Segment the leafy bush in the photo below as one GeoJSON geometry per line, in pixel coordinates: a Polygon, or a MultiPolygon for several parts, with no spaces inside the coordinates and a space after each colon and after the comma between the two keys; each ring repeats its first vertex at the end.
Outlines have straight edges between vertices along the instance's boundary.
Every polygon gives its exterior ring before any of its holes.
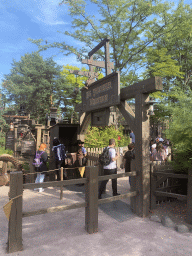
{"type": "Polygon", "coordinates": [[[123,135],[123,127],[121,127],[118,129],[117,130],[115,126],[108,126],[104,127],[89,127],[85,137],[85,147],[94,148],[101,148],[106,147],[109,143],[109,139],[114,138],[116,142],[116,146],[119,147],[127,146],[130,142],[130,138],[127,136],[123,135]]]}
{"type": "Polygon", "coordinates": [[[171,102],[170,105],[172,108],[172,114],[169,123],[169,129],[166,130],[166,137],[171,140],[174,155],[173,162],[173,166],[176,172],[187,173],[188,169],[192,167],[192,147],[191,149],[192,141],[192,135],[191,131],[192,125],[192,93],[189,89],[188,95],[182,91],[177,89],[174,93],[174,98],[175,96],[174,102],[171,102]]]}

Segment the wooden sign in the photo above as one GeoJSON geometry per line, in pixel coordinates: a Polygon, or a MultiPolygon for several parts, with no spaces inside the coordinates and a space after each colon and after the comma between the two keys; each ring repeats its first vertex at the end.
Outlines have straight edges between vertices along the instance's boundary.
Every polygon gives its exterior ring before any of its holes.
{"type": "Polygon", "coordinates": [[[91,114],[91,125],[94,126],[108,126],[110,113],[109,108],[106,108],[99,111],[93,112],[91,114]]]}
{"type": "Polygon", "coordinates": [[[113,105],[116,105],[120,104],[120,76],[118,72],[115,72],[93,83],[92,84],[89,89],[82,88],[82,111],[84,112],[88,112],[94,110],[96,110],[109,107],[113,105]]]}

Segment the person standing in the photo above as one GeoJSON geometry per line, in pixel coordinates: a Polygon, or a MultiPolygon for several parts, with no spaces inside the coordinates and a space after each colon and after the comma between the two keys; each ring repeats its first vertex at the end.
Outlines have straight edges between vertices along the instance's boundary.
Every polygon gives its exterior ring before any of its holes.
{"type": "MultiPolygon", "coordinates": [[[[128,150],[125,154],[123,158],[124,158],[124,164],[125,172],[131,172],[131,162],[134,158],[135,160],[135,155],[134,144],[132,143],[128,145],[128,150]]],[[[129,177],[129,182],[131,186],[131,177],[129,177]]]]}
{"type": "MultiPolygon", "coordinates": [[[[66,156],[65,147],[63,144],[61,144],[58,138],[54,138],[53,142],[53,146],[52,151],[54,152],[55,156],[55,162],[57,178],[57,181],[60,181],[61,180],[60,173],[60,169],[62,165],[63,167],[65,160],[66,156]]],[[[64,178],[67,179],[67,174],[65,170],[64,171],[64,178]]]]}
{"type": "Polygon", "coordinates": [[[124,158],[124,164],[125,172],[131,172],[131,163],[132,159],[135,159],[135,155],[134,144],[132,143],[128,145],[128,150],[125,154],[123,158],[124,158]]]}
{"type": "Polygon", "coordinates": [[[132,143],[136,144],[135,143],[135,133],[134,135],[133,131],[131,131],[130,136],[131,140],[132,138],[132,143]]]}
{"type": "MultiPolygon", "coordinates": [[[[109,146],[107,148],[109,149],[109,153],[111,160],[109,164],[105,166],[103,166],[104,171],[104,175],[118,174],[117,173],[117,166],[116,161],[119,157],[120,156],[116,153],[115,146],[115,139],[110,139],[109,142],[109,146]]],[[[101,197],[105,190],[108,180],[103,180],[100,185],[99,189],[99,193],[98,198],[101,199],[101,197]]],[[[114,196],[121,195],[117,193],[117,179],[112,179],[112,184],[113,196],[114,196]]]]}
{"type": "Polygon", "coordinates": [[[85,148],[83,147],[84,143],[83,141],[79,140],[77,142],[78,146],[77,151],[77,165],[82,166],[80,167],[85,166],[86,166],[87,160],[86,155],[87,157],[87,152],[85,148]]]}
{"type": "MultiPolygon", "coordinates": [[[[42,143],[40,146],[38,151],[37,151],[34,159],[35,161],[34,166],[35,164],[35,171],[37,172],[37,176],[35,182],[36,183],[42,183],[44,181],[45,175],[43,172],[47,171],[47,165],[48,157],[47,152],[45,152],[46,147],[47,147],[45,143],[42,143]]],[[[43,188],[33,189],[35,190],[39,190],[37,191],[42,192],[45,190],[43,188]]]]}

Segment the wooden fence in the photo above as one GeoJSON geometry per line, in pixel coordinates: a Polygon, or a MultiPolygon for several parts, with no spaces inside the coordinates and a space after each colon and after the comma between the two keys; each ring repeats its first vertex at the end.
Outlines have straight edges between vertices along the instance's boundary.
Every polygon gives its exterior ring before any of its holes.
{"type": "Polygon", "coordinates": [[[86,174],[86,178],[75,179],[60,181],[56,181],[40,183],[33,183],[23,184],[23,175],[22,171],[16,171],[10,173],[10,191],[9,196],[13,201],[9,221],[7,250],[9,254],[23,249],[22,240],[22,218],[37,215],[53,212],[55,212],[72,209],[76,209],[81,207],[85,207],[85,228],[88,233],[92,234],[98,231],[98,205],[101,204],[126,198],[131,197],[138,195],[138,191],[134,191],[114,197],[110,197],[105,199],[98,200],[98,181],[104,180],[124,177],[131,176],[136,176],[136,172],[117,174],[102,176],[98,176],[99,166],[87,166],[85,174],[86,174]],[[77,203],[70,205],[62,205],[55,207],[51,207],[28,212],[23,212],[22,207],[22,197],[24,189],[31,189],[43,187],[43,188],[50,187],[61,187],[69,185],[74,185],[77,184],[85,184],[85,202],[81,203],[77,203]]]}
{"type": "Polygon", "coordinates": [[[190,175],[184,174],[175,174],[172,169],[166,169],[165,165],[163,169],[161,168],[155,169],[153,164],[151,164],[151,171],[150,169],[151,179],[150,183],[151,185],[151,201],[150,208],[152,210],[156,208],[156,202],[165,200],[166,201],[172,199],[170,198],[175,198],[181,200],[183,200],[189,202],[189,196],[190,198],[189,189],[189,179],[190,175]],[[180,181],[182,179],[187,179],[188,181],[188,191],[187,195],[185,195],[177,193],[178,189],[182,186],[179,184],[178,180],[180,181]]]}

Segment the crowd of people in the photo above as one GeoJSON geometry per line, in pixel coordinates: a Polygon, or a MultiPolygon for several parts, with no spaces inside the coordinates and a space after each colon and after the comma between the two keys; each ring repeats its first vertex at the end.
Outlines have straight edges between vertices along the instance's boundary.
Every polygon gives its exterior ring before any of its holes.
{"type": "MultiPolygon", "coordinates": [[[[41,183],[43,182],[45,178],[45,174],[48,170],[48,156],[46,150],[47,145],[43,143],[42,143],[36,153],[34,157],[34,164],[36,174],[37,172],[37,176],[35,182],[36,183],[41,183]]],[[[67,158],[66,152],[64,144],[61,143],[58,138],[54,138],[52,150],[54,153],[55,168],[56,180],[59,181],[61,180],[61,168],[66,166],[65,161],[67,158]]],[[[77,158],[75,162],[74,166],[77,167],[85,166],[87,162],[87,157],[86,159],[87,152],[83,145],[85,143],[79,139],[77,142],[77,158]]],[[[67,180],[67,173],[65,169],[65,167],[64,169],[63,178],[67,180]]],[[[36,191],[43,192],[43,188],[37,188],[36,191]]]]}
{"type": "MultiPolygon", "coordinates": [[[[166,161],[169,155],[168,151],[169,141],[165,139],[165,140],[158,136],[155,140],[151,140],[149,145],[150,155],[150,161],[166,161]]],[[[35,166],[35,170],[37,173],[37,177],[34,183],[41,183],[44,181],[45,175],[44,173],[48,170],[47,165],[48,160],[48,156],[46,152],[46,144],[42,143],[34,158],[35,166]]],[[[60,143],[59,138],[54,138],[53,143],[52,151],[54,152],[57,181],[61,180],[60,173],[60,168],[65,166],[65,160],[67,157],[64,144],[60,143]]],[[[117,160],[119,156],[115,149],[115,139],[109,139],[109,145],[105,148],[107,148],[109,152],[110,160],[109,164],[103,166],[104,175],[117,174],[117,160]]],[[[124,152],[123,161],[121,168],[125,168],[125,172],[131,172],[131,162],[135,157],[135,136],[132,130],[131,133],[132,142],[128,146],[128,151],[124,152]]],[[[77,151],[77,158],[74,166],[79,167],[86,166],[87,162],[87,153],[84,147],[84,142],[78,139],[77,144],[78,144],[77,151]]],[[[98,197],[101,198],[106,188],[107,181],[109,180],[105,180],[101,182],[99,189],[99,193],[98,197]]],[[[112,179],[112,184],[113,196],[119,195],[117,192],[117,179],[112,179]]],[[[67,173],[64,168],[64,179],[67,179],[67,173]]],[[[39,192],[41,192],[44,190],[42,188],[38,188],[39,192]]]]}

